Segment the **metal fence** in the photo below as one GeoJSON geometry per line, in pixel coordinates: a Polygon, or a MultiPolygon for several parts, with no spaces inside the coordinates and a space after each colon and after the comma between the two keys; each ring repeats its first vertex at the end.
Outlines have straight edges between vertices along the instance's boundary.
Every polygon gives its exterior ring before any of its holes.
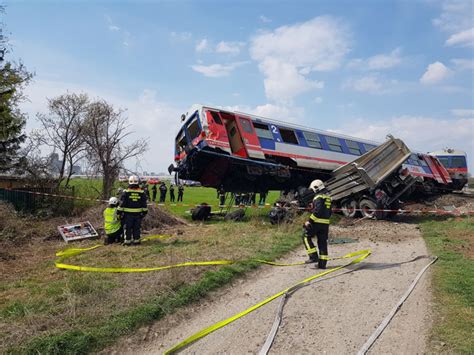
{"type": "Polygon", "coordinates": [[[72,214],[75,204],[75,200],[72,198],[67,198],[55,196],[49,196],[43,194],[55,194],[65,196],[74,197],[75,193],[74,188],[24,188],[10,189],[0,188],[0,201],[5,201],[12,204],[16,210],[26,213],[46,215],[56,215],[67,216],[72,214]]]}

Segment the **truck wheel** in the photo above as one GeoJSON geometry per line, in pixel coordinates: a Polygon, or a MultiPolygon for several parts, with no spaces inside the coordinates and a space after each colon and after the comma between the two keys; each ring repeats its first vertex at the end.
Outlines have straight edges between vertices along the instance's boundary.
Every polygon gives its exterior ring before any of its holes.
{"type": "Polygon", "coordinates": [[[361,211],[362,217],[374,219],[376,215],[375,211],[377,207],[375,202],[371,200],[367,199],[362,199],[359,204],[359,207],[361,211]]]}
{"type": "Polygon", "coordinates": [[[356,217],[358,215],[357,206],[357,202],[354,200],[343,200],[341,204],[341,209],[342,213],[345,217],[352,218],[356,217]]]}

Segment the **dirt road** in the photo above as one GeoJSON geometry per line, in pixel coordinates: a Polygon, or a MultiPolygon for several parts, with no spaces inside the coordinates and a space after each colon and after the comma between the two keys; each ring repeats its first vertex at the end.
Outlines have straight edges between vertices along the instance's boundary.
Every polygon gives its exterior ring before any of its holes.
{"type": "MultiPolygon", "coordinates": [[[[415,261],[404,263],[418,256],[427,255],[426,247],[415,224],[374,221],[364,221],[355,225],[332,227],[331,238],[355,238],[357,243],[330,245],[330,255],[341,255],[353,251],[369,248],[374,252],[356,271],[326,280],[298,290],[287,302],[282,323],[270,353],[274,354],[303,353],[355,354],[385,316],[394,306],[419,272],[428,262],[428,258],[421,258],[415,261]]],[[[199,330],[238,313],[297,282],[319,272],[314,266],[305,265],[293,267],[264,267],[226,288],[212,294],[210,298],[197,305],[185,308],[147,328],[143,328],[133,336],[124,339],[102,353],[156,354],[161,353],[199,330]]],[[[426,348],[427,336],[432,321],[430,308],[431,296],[428,272],[422,279],[413,293],[372,349],[372,353],[380,354],[397,353],[422,354],[426,348]]],[[[210,354],[221,353],[231,354],[258,353],[272,325],[279,302],[275,300],[250,314],[209,335],[188,347],[182,353],[210,354]]],[[[297,262],[307,258],[302,249],[286,257],[283,262],[297,262]]],[[[344,262],[331,262],[330,266],[339,265],[344,262]]]]}

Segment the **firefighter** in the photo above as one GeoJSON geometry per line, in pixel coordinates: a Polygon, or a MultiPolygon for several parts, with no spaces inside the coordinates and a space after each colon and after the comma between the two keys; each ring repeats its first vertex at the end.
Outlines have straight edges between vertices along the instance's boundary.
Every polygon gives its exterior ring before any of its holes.
{"type": "Polygon", "coordinates": [[[330,218],[332,213],[331,206],[332,202],[327,190],[325,188],[324,183],[320,180],[315,180],[311,183],[309,188],[315,192],[315,196],[313,202],[312,213],[303,227],[303,239],[305,247],[309,257],[306,263],[318,263],[318,268],[325,269],[328,259],[328,237],[330,218]],[[318,249],[314,246],[312,239],[316,234],[318,249]],[[319,258],[318,255],[318,250],[319,248],[319,258]]]}
{"type": "Polygon", "coordinates": [[[219,199],[219,202],[220,206],[224,206],[225,204],[226,197],[226,193],[224,187],[223,188],[222,184],[218,190],[217,194],[219,199]]]}
{"type": "Polygon", "coordinates": [[[139,186],[139,178],[136,176],[130,176],[128,188],[122,193],[120,205],[117,210],[121,215],[125,229],[125,236],[124,245],[136,244],[140,244],[141,230],[141,222],[143,217],[145,217],[148,211],[147,206],[147,199],[143,190],[139,186]]]}
{"type": "Polygon", "coordinates": [[[118,243],[122,241],[123,237],[123,230],[119,215],[117,209],[119,202],[118,197],[111,197],[108,203],[108,207],[104,210],[103,214],[104,218],[104,228],[106,235],[104,243],[106,245],[113,243],[118,243]]]}

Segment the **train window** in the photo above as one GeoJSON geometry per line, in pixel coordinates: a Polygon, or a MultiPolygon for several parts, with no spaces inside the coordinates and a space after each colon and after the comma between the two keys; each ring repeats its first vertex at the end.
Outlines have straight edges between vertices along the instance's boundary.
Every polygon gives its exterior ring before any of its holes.
{"type": "Polygon", "coordinates": [[[341,144],[338,138],[334,137],[326,136],[326,140],[331,151],[341,152],[343,151],[342,148],[341,144]]]}
{"type": "Polygon", "coordinates": [[[185,148],[187,143],[185,134],[183,130],[178,133],[176,140],[176,150],[179,154],[185,148]]]}
{"type": "Polygon", "coordinates": [[[304,138],[306,139],[308,146],[315,148],[322,149],[322,146],[319,135],[315,133],[311,132],[303,132],[304,138]]]}
{"type": "Polygon", "coordinates": [[[366,151],[367,152],[368,152],[375,148],[376,146],[369,144],[363,143],[365,144],[363,144],[366,151]]]}
{"type": "Polygon", "coordinates": [[[236,129],[235,126],[232,126],[232,127],[229,133],[231,138],[232,138],[234,137],[236,133],[236,129]]]}
{"type": "Polygon", "coordinates": [[[222,125],[222,122],[220,118],[218,113],[213,111],[210,111],[210,113],[215,123],[222,125]]]}
{"type": "Polygon", "coordinates": [[[459,157],[452,157],[451,164],[451,168],[466,168],[466,166],[467,166],[465,157],[461,156],[457,156],[459,157]]]}
{"type": "Polygon", "coordinates": [[[198,116],[196,115],[192,121],[188,124],[187,128],[190,138],[191,141],[198,137],[201,130],[199,124],[198,120],[198,116]]]}
{"type": "Polygon", "coordinates": [[[438,159],[444,167],[449,167],[449,158],[447,157],[442,157],[444,158],[438,157],[438,159]]]}
{"type": "Polygon", "coordinates": [[[359,146],[357,142],[352,141],[348,140],[345,141],[350,153],[353,154],[357,155],[361,155],[362,153],[359,146]]]}
{"type": "Polygon", "coordinates": [[[240,118],[240,122],[244,131],[247,133],[248,133],[252,134],[253,132],[251,124],[249,120],[244,118],[240,118]]]}
{"type": "Polygon", "coordinates": [[[253,123],[257,136],[261,138],[273,139],[273,136],[267,124],[263,124],[255,122],[253,123]]]}
{"type": "Polygon", "coordinates": [[[427,167],[428,165],[426,161],[424,160],[423,156],[419,158],[420,165],[424,167],[427,167]]]}
{"type": "Polygon", "coordinates": [[[299,143],[294,131],[289,129],[279,128],[280,133],[282,138],[285,143],[298,144],[300,144],[299,143]]]}

